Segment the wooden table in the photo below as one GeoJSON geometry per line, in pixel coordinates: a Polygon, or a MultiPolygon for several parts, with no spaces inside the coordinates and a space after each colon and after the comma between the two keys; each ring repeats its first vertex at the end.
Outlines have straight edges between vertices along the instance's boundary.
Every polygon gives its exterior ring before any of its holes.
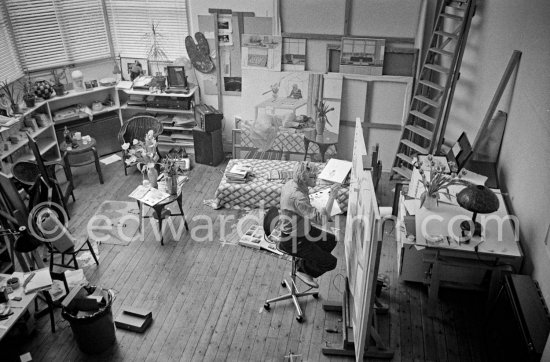
{"type": "Polygon", "coordinates": [[[328,131],[323,132],[322,134],[319,134],[314,130],[303,132],[304,138],[304,146],[305,150],[304,161],[306,160],[308,154],[308,150],[310,142],[312,142],[318,145],[320,150],[321,162],[325,162],[325,154],[328,148],[332,145],[336,146],[338,142],[338,134],[328,131]]]}
{"type": "MultiPolygon", "coordinates": [[[[143,206],[141,201],[137,200],[138,205],[140,214],[140,223],[139,225],[142,235],[144,235],[144,224],[142,219],[152,217],[158,220],[161,239],[160,240],[162,246],[163,244],[162,223],[164,218],[175,216],[182,216],[186,230],[189,230],[188,224],[186,220],[182,206],[182,192],[183,186],[177,188],[177,195],[171,195],[167,198],[154,205],[149,207],[153,208],[154,212],[152,216],[143,215],[143,206]],[[179,214],[172,214],[170,210],[165,207],[172,203],[176,201],[180,212],[179,214]]],[[[159,184],[161,190],[162,190],[161,181],[159,184]]]]}
{"type": "Polygon", "coordinates": [[[75,140],[76,147],[67,146],[66,142],[61,142],[60,149],[63,153],[63,159],[65,164],[67,168],[84,166],[89,164],[94,163],[99,177],[100,183],[103,184],[103,177],[96,147],[96,141],[93,137],[91,140],[85,144],[83,140],[75,140]],[[87,152],[92,152],[93,156],[93,159],[75,163],[70,164],[70,156],[79,155],[87,152]]]}
{"type": "MultiPolygon", "coordinates": [[[[9,294],[9,305],[13,314],[4,320],[0,320],[0,339],[4,338],[18,320],[24,313],[37,296],[36,292],[25,294],[22,286],[23,282],[22,278],[19,278],[20,286],[15,290],[9,294]],[[19,296],[23,299],[20,301],[16,301],[12,299],[17,296],[19,296]]],[[[7,280],[12,276],[7,274],[0,274],[0,286],[6,286],[7,280]]]]}
{"type": "Polygon", "coordinates": [[[408,215],[405,205],[405,197],[401,195],[397,221],[398,261],[401,280],[427,283],[430,302],[433,303],[437,298],[439,287],[444,286],[467,289],[478,289],[486,273],[490,274],[488,302],[495,297],[502,272],[518,271],[521,265],[523,255],[510,220],[506,218],[508,214],[502,195],[496,190],[501,207],[493,214],[478,215],[478,221],[489,218],[483,230],[484,239],[475,237],[467,243],[457,243],[453,239],[440,241],[434,235],[448,235],[450,229],[454,235],[460,236],[460,221],[471,219],[472,213],[456,205],[441,203],[431,210],[419,208],[415,216],[408,215]],[[499,237],[499,221],[502,225],[499,237]]]}

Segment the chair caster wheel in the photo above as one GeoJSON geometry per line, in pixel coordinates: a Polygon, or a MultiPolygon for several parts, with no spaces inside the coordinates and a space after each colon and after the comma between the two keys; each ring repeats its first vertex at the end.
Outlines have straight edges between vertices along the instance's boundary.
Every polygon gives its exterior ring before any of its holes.
{"type": "Polygon", "coordinates": [[[283,287],[286,287],[286,282],[283,280],[281,283],[282,288],[283,287]]]}
{"type": "Polygon", "coordinates": [[[318,299],[319,295],[318,293],[315,293],[311,295],[316,299],[318,299]]]}
{"type": "Polygon", "coordinates": [[[299,323],[303,323],[304,319],[302,316],[297,316],[296,319],[298,322],[299,323]]]}
{"type": "Polygon", "coordinates": [[[269,303],[265,303],[264,305],[264,309],[269,311],[270,309],[270,304],[269,303]]]}

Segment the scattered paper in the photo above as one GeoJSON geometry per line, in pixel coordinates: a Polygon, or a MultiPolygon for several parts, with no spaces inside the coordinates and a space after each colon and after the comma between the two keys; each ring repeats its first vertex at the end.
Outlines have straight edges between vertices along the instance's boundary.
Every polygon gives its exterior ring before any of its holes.
{"type": "Polygon", "coordinates": [[[31,352],[26,352],[28,353],[25,353],[21,355],[20,356],[20,361],[23,362],[28,362],[32,361],[32,357],[30,353],[31,352]]]}
{"type": "Polygon", "coordinates": [[[465,169],[461,170],[461,178],[466,181],[479,185],[484,185],[488,177],[486,176],[481,175],[469,170],[465,169]]]}
{"type": "Polygon", "coordinates": [[[112,154],[112,155],[105,157],[101,159],[100,160],[101,163],[107,165],[121,160],[121,158],[120,156],[116,154],[112,154]]]}

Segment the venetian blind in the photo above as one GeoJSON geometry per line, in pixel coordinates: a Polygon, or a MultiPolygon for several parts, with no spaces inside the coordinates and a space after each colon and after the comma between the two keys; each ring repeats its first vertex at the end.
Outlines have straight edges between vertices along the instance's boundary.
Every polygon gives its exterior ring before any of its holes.
{"type": "Polygon", "coordinates": [[[17,58],[17,54],[14,47],[8,28],[8,18],[0,5],[1,14],[0,12],[0,81],[12,82],[21,77],[23,74],[17,58]]]}
{"type": "Polygon", "coordinates": [[[107,35],[106,27],[101,0],[34,0],[30,1],[6,0],[6,6],[23,67],[33,70],[57,67],[64,65],[89,61],[105,58],[111,56],[107,35]]]}
{"type": "Polygon", "coordinates": [[[158,33],[162,34],[161,45],[170,61],[186,55],[185,46],[185,38],[188,34],[187,9],[186,0],[106,0],[107,9],[115,51],[118,56],[146,59],[147,45],[145,34],[151,31],[151,23],[158,24],[158,33]]]}

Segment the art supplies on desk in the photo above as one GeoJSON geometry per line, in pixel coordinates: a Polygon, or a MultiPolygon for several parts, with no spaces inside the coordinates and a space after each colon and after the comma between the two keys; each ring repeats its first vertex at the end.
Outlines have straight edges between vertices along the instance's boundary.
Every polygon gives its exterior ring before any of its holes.
{"type": "Polygon", "coordinates": [[[149,206],[153,206],[157,204],[170,196],[168,193],[161,191],[157,189],[140,185],[128,196],[133,198],[140,202],[142,202],[149,206]]]}
{"type": "Polygon", "coordinates": [[[39,291],[48,289],[52,286],[53,282],[50,273],[49,268],[45,268],[39,269],[29,273],[25,273],[23,279],[23,287],[26,294],[39,291]]]}

